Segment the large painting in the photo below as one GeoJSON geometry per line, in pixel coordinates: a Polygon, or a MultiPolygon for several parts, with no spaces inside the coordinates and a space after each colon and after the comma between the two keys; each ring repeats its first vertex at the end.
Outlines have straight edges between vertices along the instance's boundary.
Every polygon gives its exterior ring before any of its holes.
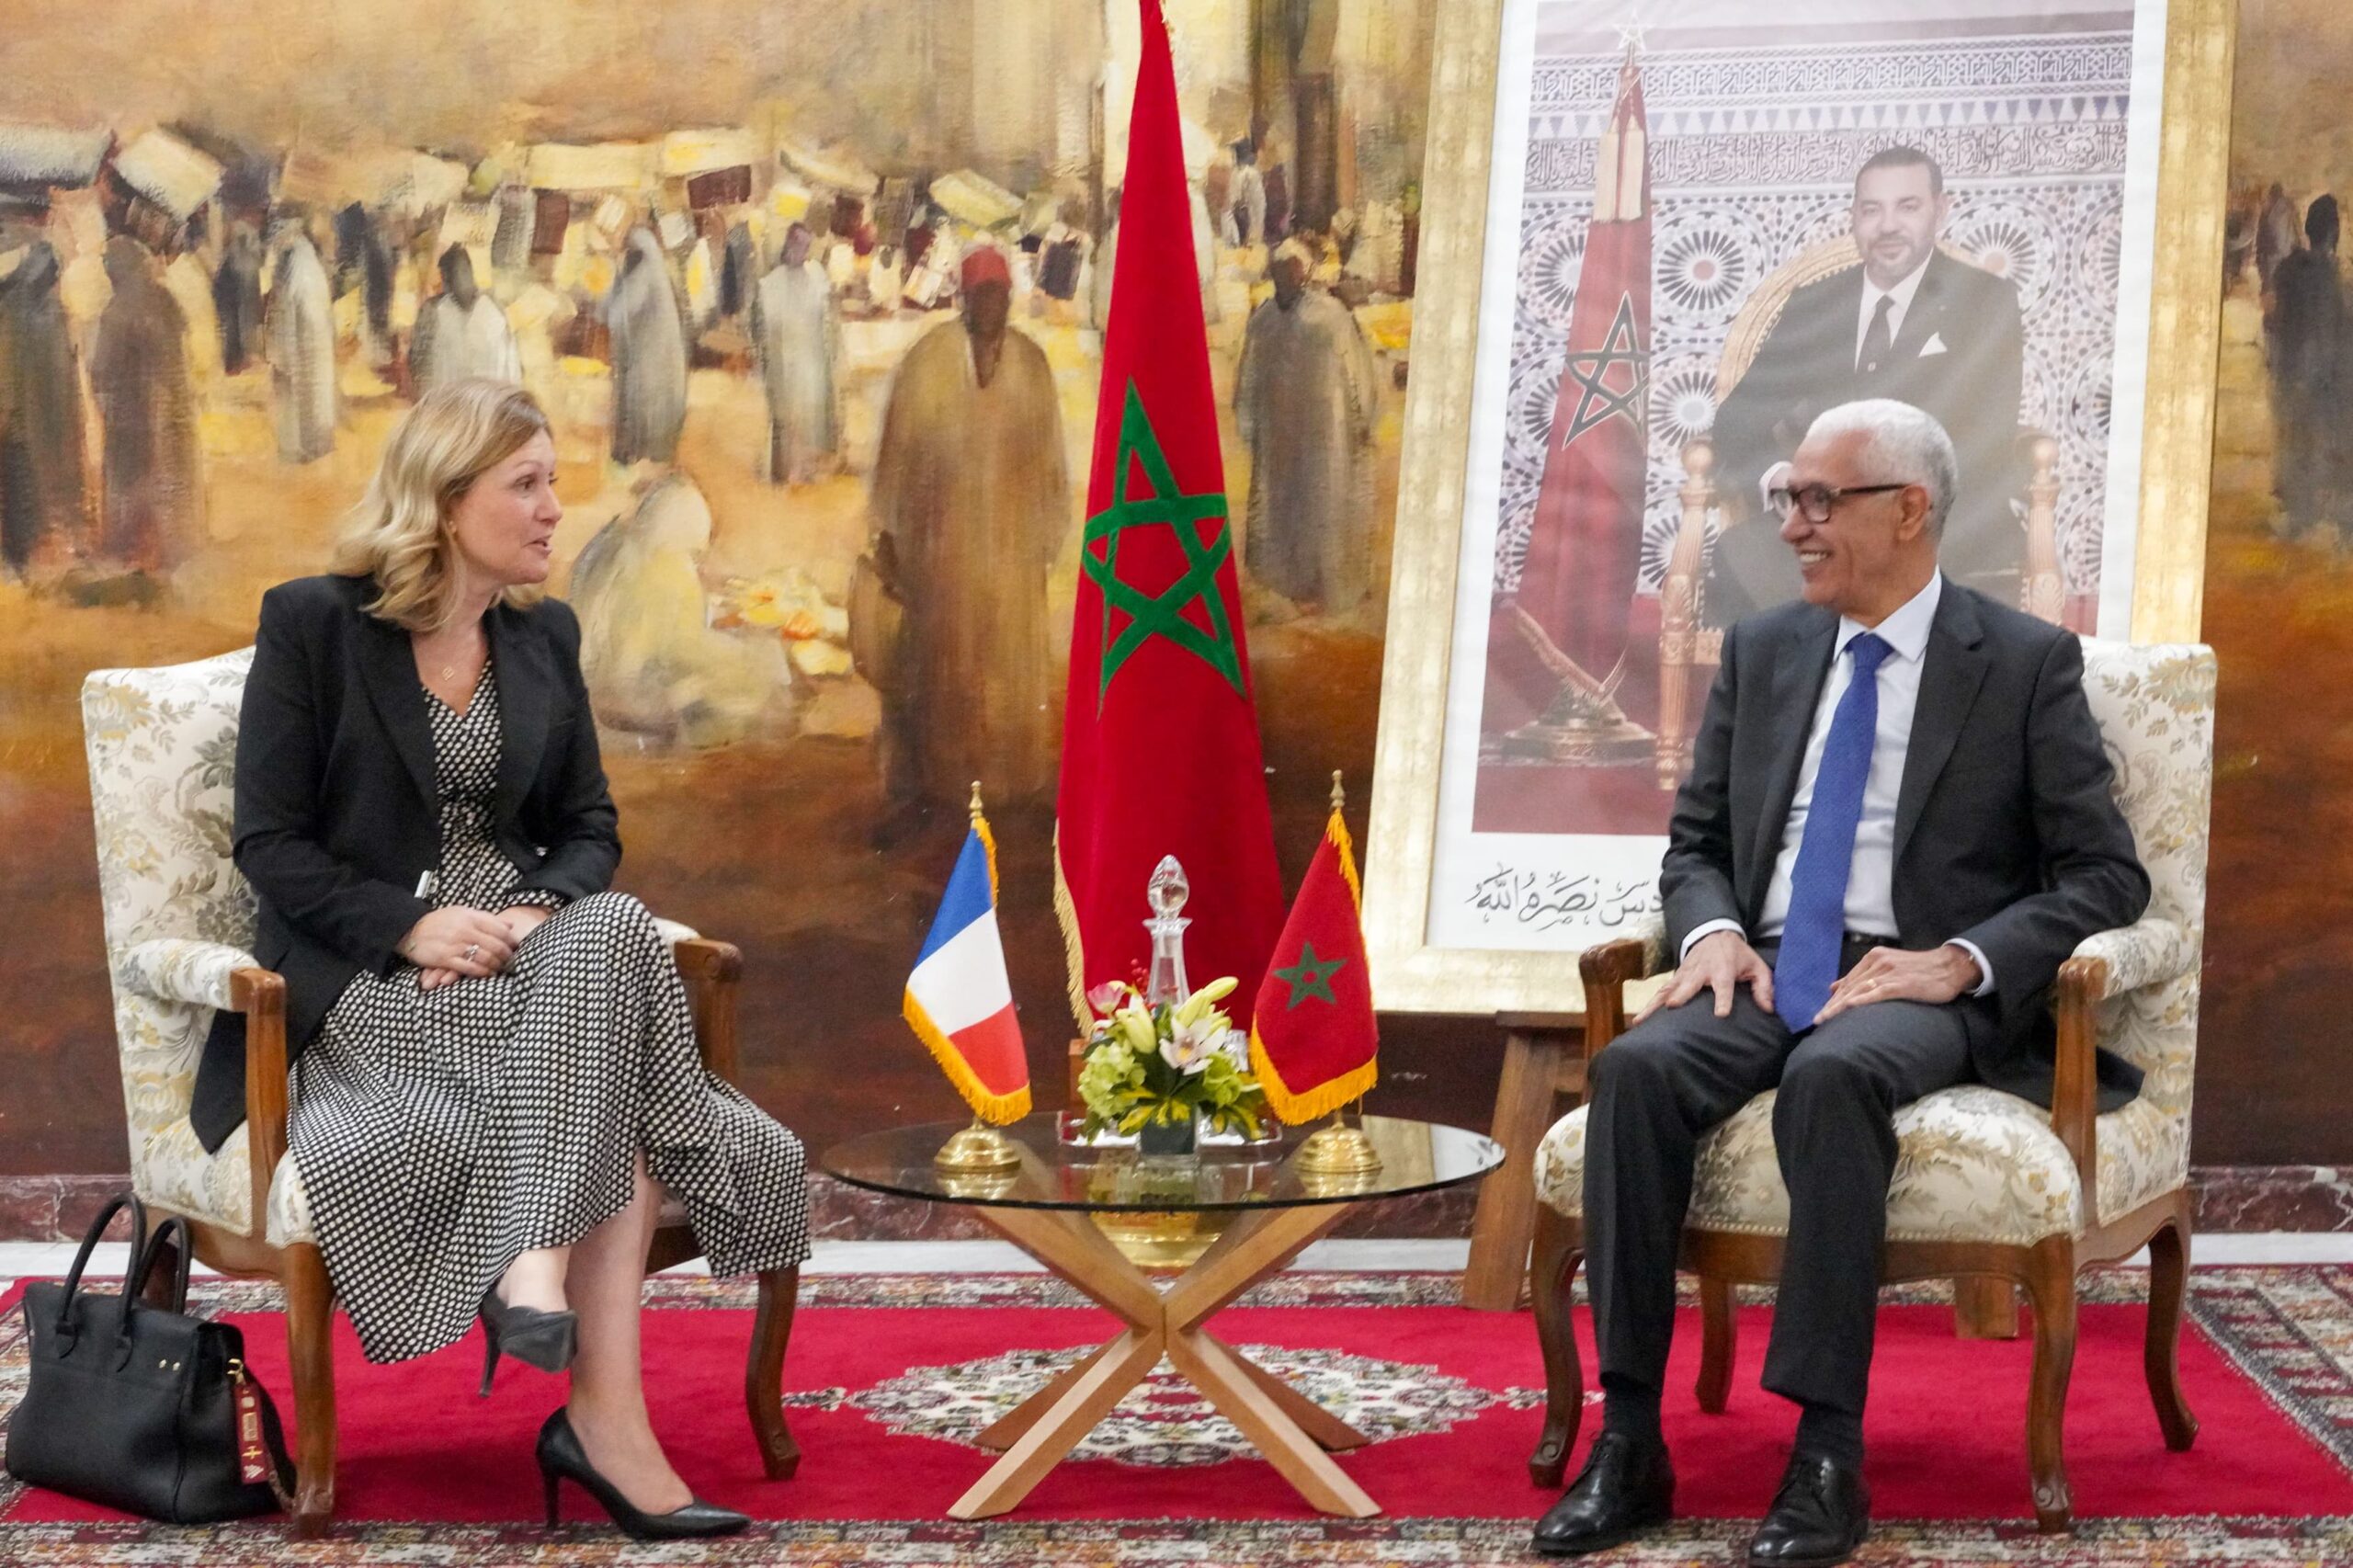
{"type": "Polygon", "coordinates": [[[1896,398],[1933,413],[1954,438],[1961,479],[1939,542],[1947,575],[2049,620],[2119,637],[2130,631],[2153,390],[2153,330],[2175,331],[2157,282],[2167,41],[2194,6],[2135,0],[2097,6],[1935,0],[1809,7],[1801,19],[1717,0],[1674,0],[1629,13],[1600,0],[1504,0],[1483,8],[1499,60],[1489,123],[1464,131],[1484,154],[1484,201],[1431,210],[1425,250],[1424,345],[1441,312],[1461,356],[1438,371],[1425,354],[1417,398],[1445,380],[1462,415],[1415,403],[1403,538],[1418,570],[1400,572],[1392,620],[1417,647],[1392,641],[1370,896],[1384,1006],[1574,1008],[1573,954],[1653,911],[1663,836],[1726,625],[1797,596],[1796,562],[1779,536],[1776,478],[1816,413],[1856,398],[1896,398]]]}
{"type": "Polygon", "coordinates": [[[2284,1151],[2324,1166],[2353,1159],[2353,1131],[2341,1067],[2348,1035],[2339,997],[2353,949],[2342,912],[2353,859],[2353,684],[2342,676],[2353,650],[2353,340],[2347,333],[2342,202],[2353,199],[2353,137],[2340,108],[2353,83],[2353,43],[2339,8],[2318,0],[2244,0],[2238,23],[2236,87],[2231,121],[2229,237],[2219,282],[2222,303],[2211,517],[2205,575],[2205,631],[2220,666],[2204,1031],[2216,1048],[2204,1051],[2196,1156],[2206,1164],[2271,1163],[2284,1151]]]}
{"type": "MultiPolygon", "coordinates": [[[[424,388],[468,373],[519,379],[552,415],[560,458],[556,589],[573,601],[626,846],[620,883],[669,915],[745,948],[746,1087],[811,1141],[957,1107],[898,1019],[900,992],[982,782],[1003,855],[1007,946],[1036,1074],[1054,1104],[1071,1026],[1051,901],[1051,797],[1083,493],[1137,36],[1136,0],[716,0],[623,8],[544,0],[427,0],[403,7],[273,0],[190,14],[139,0],[107,11],[43,0],[13,6],[0,46],[0,839],[10,1085],[1,1173],[119,1170],[124,1163],[75,691],[90,668],[197,658],[248,642],[265,587],[324,567],[339,517],[358,499],[391,427],[424,388]]],[[[1168,0],[1194,191],[1195,234],[1278,825],[1293,872],[1313,848],[1332,770],[1370,778],[1437,0],[1168,0]]]]}

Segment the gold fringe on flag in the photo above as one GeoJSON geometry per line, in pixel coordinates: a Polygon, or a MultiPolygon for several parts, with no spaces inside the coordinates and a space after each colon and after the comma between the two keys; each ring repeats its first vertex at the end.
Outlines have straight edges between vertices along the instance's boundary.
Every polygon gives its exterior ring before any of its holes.
{"type": "Polygon", "coordinates": [[[956,1089],[979,1118],[994,1125],[1006,1125],[1026,1117],[1031,1109],[1031,1092],[1027,1082],[1010,1094],[994,1094],[981,1082],[949,1038],[925,1014],[911,994],[902,1006],[904,1017],[956,1089]]]}
{"type": "Polygon", "coordinates": [[[1086,999],[1083,942],[1077,913],[1067,885],[1060,858],[1058,821],[1053,833],[1053,902],[1065,949],[1068,994],[1079,1036],[1084,1040],[1093,1029],[1094,1016],[1086,999]]]}
{"type": "Polygon", "coordinates": [[[1370,1091],[1378,1080],[1378,1055],[1356,1068],[1302,1095],[1293,1093],[1280,1078],[1264,1047],[1254,1020],[1250,1040],[1250,1059],[1263,1092],[1279,1119],[1288,1125],[1301,1126],[1339,1110],[1370,1091]]]}

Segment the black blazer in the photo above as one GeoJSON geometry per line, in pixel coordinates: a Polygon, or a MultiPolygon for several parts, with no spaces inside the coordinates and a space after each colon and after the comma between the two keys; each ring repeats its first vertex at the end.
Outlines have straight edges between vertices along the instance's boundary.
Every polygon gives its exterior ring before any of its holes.
{"type": "MultiPolygon", "coordinates": [[[[233,858],[258,896],[256,960],[287,979],[289,1057],[298,1057],[354,975],[363,969],[389,977],[404,963],[394,948],[432,905],[416,892],[422,874],[440,869],[439,812],[428,712],[408,632],[362,611],[379,591],[370,578],[327,575],[290,581],[264,595],[253,667],[244,693],[235,761],[233,858]]],[[[579,661],[579,625],[568,605],[547,599],[529,610],[497,606],[485,618],[500,702],[501,750],[493,832],[520,875],[517,887],[579,898],[608,888],[621,850],[579,661]]],[[[244,1119],[244,1019],[225,1010],[218,1014],[198,1070],[191,1120],[206,1150],[215,1150],[244,1119]]]]}
{"type": "MultiPolygon", "coordinates": [[[[1948,579],[1931,627],[1894,821],[1893,897],[1901,947],[1924,951],[1960,937],[1979,946],[1994,971],[1995,1005],[1971,1040],[1973,1066],[1983,1082],[2049,1105],[2054,1037],[2046,1000],[2059,968],[2086,937],[2137,920],[2147,905],[2151,886],[2111,793],[2111,769],[2083,692],[2081,643],[2074,633],[2009,608],[1948,579]]],[[[1808,736],[1833,654],[1838,617],[1802,601],[1750,619],[1732,628],[1695,745],[1692,769],[1676,801],[1661,878],[1671,953],[1703,922],[1726,917],[1755,932],[1781,845],[1808,736]]],[[[2137,1093],[2142,1074],[2129,1062],[2100,1053],[2101,1108],[2110,1110],[2137,1093]]]]}
{"type": "MultiPolygon", "coordinates": [[[[2018,442],[2022,384],[2022,319],[2016,289],[2007,280],[1938,251],[1932,255],[1885,359],[1874,369],[1857,364],[1858,332],[1865,277],[1859,265],[1794,290],[1752,363],[1716,414],[1712,433],[1720,469],[1719,489],[1755,517],[1756,483],[1767,468],[1790,456],[1815,417],[1832,406],[1864,398],[1893,398],[1916,406],[1938,420],[1953,441],[1960,464],[1960,488],[1938,553],[1947,573],[1995,592],[1989,578],[2015,577],[2021,566],[2025,537],[2009,503],[2022,496],[2028,474],[2018,442]]],[[[1743,540],[1746,528],[1727,529],[1724,543],[1754,551],[1756,585],[1728,597],[1745,611],[1797,597],[1798,578],[1768,520],[1756,535],[1743,540]]]]}

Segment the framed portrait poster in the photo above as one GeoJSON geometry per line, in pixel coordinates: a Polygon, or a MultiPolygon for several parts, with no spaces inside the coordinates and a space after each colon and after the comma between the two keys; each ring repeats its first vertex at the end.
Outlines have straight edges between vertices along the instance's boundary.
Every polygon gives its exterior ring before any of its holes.
{"type": "Polygon", "coordinates": [[[1484,0],[1449,14],[1435,70],[1416,326],[1368,867],[1367,919],[1380,1006],[1402,1011],[1575,1012],[1582,1001],[1572,954],[1648,922],[1672,803],[1727,625],[1798,595],[1798,573],[1769,497],[1783,463],[1819,412],[1859,398],[1895,398],[1929,411],[1952,436],[1961,472],[1939,546],[1947,576],[2090,636],[2193,635],[2211,411],[2230,39],[2228,0],[1824,0],[1796,20],[1730,0],[1484,0]]]}

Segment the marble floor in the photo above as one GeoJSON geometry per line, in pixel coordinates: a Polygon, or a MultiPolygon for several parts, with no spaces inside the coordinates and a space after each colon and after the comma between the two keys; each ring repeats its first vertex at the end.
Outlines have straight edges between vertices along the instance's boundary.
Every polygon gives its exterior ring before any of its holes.
{"type": "MultiPolygon", "coordinates": [[[[806,1271],[813,1273],[861,1273],[1034,1272],[1040,1267],[1006,1242],[820,1242],[806,1271]]],[[[1325,1240],[1310,1246],[1292,1267],[1310,1270],[1459,1270],[1465,1265],[1467,1240],[1325,1240]]],[[[2353,1233],[2211,1233],[2194,1238],[2192,1255],[2196,1264],[2353,1263],[2353,1233]]],[[[0,1289],[19,1277],[60,1276],[70,1267],[75,1248],[68,1244],[0,1243],[0,1289]]],[[[93,1255],[92,1278],[119,1277],[125,1267],[125,1243],[106,1243],[93,1255]]],[[[679,1272],[704,1272],[699,1262],[679,1272]]],[[[2128,1266],[2145,1266],[2144,1253],[2128,1266]]]]}

